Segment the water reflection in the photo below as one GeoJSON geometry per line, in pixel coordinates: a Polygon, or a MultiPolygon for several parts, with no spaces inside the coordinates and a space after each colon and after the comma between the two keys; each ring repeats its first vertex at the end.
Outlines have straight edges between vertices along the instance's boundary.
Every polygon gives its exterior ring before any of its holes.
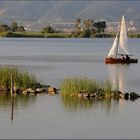
{"type": "Polygon", "coordinates": [[[112,65],[107,65],[107,66],[109,70],[109,75],[110,79],[113,84],[113,88],[114,90],[118,90],[124,93],[125,91],[126,93],[126,74],[128,70],[129,65],[125,65],[124,63],[124,65],[120,64],[116,64],[112,65]]]}
{"type": "Polygon", "coordinates": [[[2,113],[7,113],[8,110],[9,113],[7,114],[10,114],[9,118],[11,118],[11,122],[13,122],[13,120],[14,120],[16,116],[14,115],[16,114],[18,110],[22,110],[28,108],[30,108],[35,104],[37,96],[29,96],[21,95],[17,95],[13,97],[10,96],[10,93],[0,93],[0,113],[2,109],[2,113]]]}
{"type": "MultiPolygon", "coordinates": [[[[115,99],[106,98],[101,100],[97,99],[89,100],[80,100],[76,98],[64,97],[62,97],[62,102],[65,108],[70,111],[77,111],[83,109],[89,109],[87,110],[93,109],[95,110],[100,109],[98,110],[103,110],[107,113],[113,112],[117,112],[119,107],[120,109],[125,101],[122,99],[115,99]]],[[[126,65],[118,64],[116,65],[107,65],[109,72],[109,77],[111,81],[113,86],[113,90],[118,90],[124,93],[125,91],[126,93],[126,74],[128,70],[129,65],[126,65]]]]}
{"type": "Polygon", "coordinates": [[[116,100],[118,99],[115,100],[110,98],[100,99],[102,100],[98,99],[90,99],[92,100],[88,99],[87,100],[83,99],[79,99],[75,97],[68,97],[66,96],[62,97],[64,96],[61,97],[62,103],[63,105],[66,110],[76,112],[76,111],[80,111],[84,110],[85,112],[85,108],[87,110],[102,111],[108,114],[111,112],[118,112],[118,108],[121,101],[120,99],[116,100]]]}
{"type": "Polygon", "coordinates": [[[14,111],[14,97],[12,97],[11,100],[11,119],[12,123],[13,121],[14,115],[13,117],[14,111]]]}

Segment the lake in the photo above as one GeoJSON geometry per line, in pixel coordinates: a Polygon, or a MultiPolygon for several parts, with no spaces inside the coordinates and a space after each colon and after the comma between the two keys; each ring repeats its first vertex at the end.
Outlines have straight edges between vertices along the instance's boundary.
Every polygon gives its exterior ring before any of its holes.
{"type": "MultiPolygon", "coordinates": [[[[47,94],[36,96],[16,96],[13,103],[8,95],[4,94],[0,94],[0,138],[31,138],[62,139],[79,139],[83,138],[87,139],[116,138],[124,138],[128,139],[140,138],[139,130],[140,130],[139,120],[140,112],[140,99],[133,101],[128,100],[128,101],[123,100],[115,101],[108,100],[102,101],[81,101],[69,100],[62,98],[60,94],[59,95],[51,96],[47,94]]],[[[100,82],[103,82],[108,79],[112,81],[114,88],[126,92],[130,92],[134,91],[140,94],[140,64],[120,65],[107,65],[104,63],[104,59],[108,53],[113,41],[113,38],[107,39],[56,39],[34,38],[0,38],[0,66],[7,65],[17,66],[21,69],[29,71],[31,74],[35,74],[38,79],[42,82],[53,86],[60,89],[61,82],[66,78],[77,76],[88,77],[92,79],[95,79],[100,82]]],[[[129,39],[129,50],[133,55],[140,60],[140,39],[129,39]]]]}

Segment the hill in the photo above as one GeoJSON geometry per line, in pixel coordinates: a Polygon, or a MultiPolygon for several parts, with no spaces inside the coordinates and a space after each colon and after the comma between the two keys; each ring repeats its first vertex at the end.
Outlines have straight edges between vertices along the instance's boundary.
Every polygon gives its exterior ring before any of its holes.
{"type": "Polygon", "coordinates": [[[140,7],[140,1],[87,1],[89,0],[82,1],[77,1],[73,0],[69,1],[53,0],[36,1],[38,0],[26,1],[19,1],[7,1],[4,0],[0,1],[0,23],[10,24],[14,21],[16,21],[20,24],[24,25],[25,24],[32,24],[34,25],[41,24],[42,26],[48,23],[59,22],[72,22],[77,18],[83,18],[81,19],[88,18],[92,18],[96,21],[102,19],[104,19],[108,21],[119,21],[122,14],[124,13],[126,18],[128,21],[133,20],[136,25],[139,26],[140,20],[140,10],[139,5],[140,7]]]}

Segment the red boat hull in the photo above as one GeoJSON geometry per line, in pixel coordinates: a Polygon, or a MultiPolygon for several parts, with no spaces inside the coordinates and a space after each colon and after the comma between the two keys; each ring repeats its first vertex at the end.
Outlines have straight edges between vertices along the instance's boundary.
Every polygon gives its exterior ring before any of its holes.
{"type": "Polygon", "coordinates": [[[131,59],[133,58],[128,59],[116,58],[106,58],[105,61],[106,64],[115,64],[119,63],[126,64],[134,63],[138,63],[138,59],[131,59]]]}

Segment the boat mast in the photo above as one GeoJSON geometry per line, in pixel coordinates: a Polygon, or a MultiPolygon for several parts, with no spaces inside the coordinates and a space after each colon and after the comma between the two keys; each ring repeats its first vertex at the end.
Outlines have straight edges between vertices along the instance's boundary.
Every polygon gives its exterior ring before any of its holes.
{"type": "Polygon", "coordinates": [[[117,33],[117,39],[118,37],[117,42],[116,48],[116,52],[115,55],[116,53],[115,58],[117,58],[118,53],[119,41],[120,36],[120,32],[117,33]]]}

